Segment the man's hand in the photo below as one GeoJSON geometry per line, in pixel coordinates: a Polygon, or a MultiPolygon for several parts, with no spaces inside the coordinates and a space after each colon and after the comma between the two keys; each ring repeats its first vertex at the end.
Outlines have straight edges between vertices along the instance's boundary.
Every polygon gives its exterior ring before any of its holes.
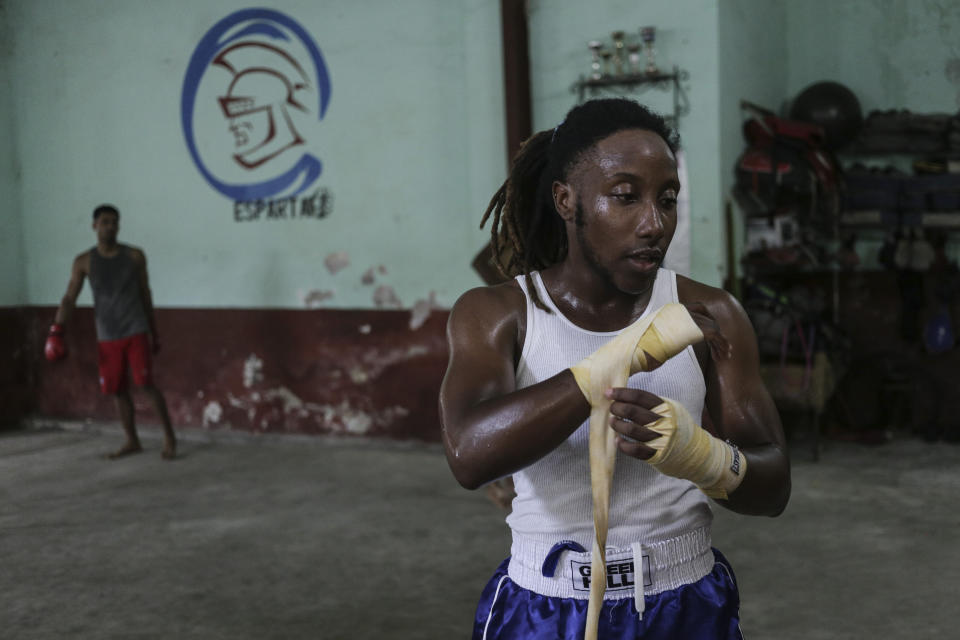
{"type": "Polygon", "coordinates": [[[610,389],[605,395],[612,400],[610,426],[618,433],[617,446],[622,452],[644,460],[666,475],[692,481],[710,497],[724,499],[740,485],[747,470],[747,462],[734,445],[716,438],[700,427],[686,409],[680,403],[640,390],[625,388],[610,389]]]}
{"type": "MultiPolygon", "coordinates": [[[[704,340],[704,335],[687,308],[677,303],[669,303],[635,322],[583,360],[570,368],[584,396],[593,407],[604,402],[603,393],[612,386],[621,386],[629,375],[639,372],[646,372],[657,368],[665,361],[681,352],[688,346],[704,340]]],[[[701,320],[716,327],[708,315],[708,320],[701,320]]]]}
{"type": "Polygon", "coordinates": [[[684,303],[693,320],[704,335],[704,340],[709,347],[712,356],[716,361],[732,357],[732,348],[730,343],[722,333],[716,321],[702,302],[684,303]]]}
{"type": "Polygon", "coordinates": [[[44,353],[47,360],[52,362],[57,361],[65,357],[67,352],[63,338],[64,330],[63,324],[55,323],[51,325],[45,345],[44,353]]]}
{"type": "Polygon", "coordinates": [[[610,408],[611,417],[610,426],[618,435],[618,448],[627,455],[646,461],[655,454],[656,449],[644,444],[662,436],[645,426],[661,418],[651,410],[662,403],[663,399],[652,393],[640,389],[626,388],[609,389],[605,395],[613,401],[610,408]]]}

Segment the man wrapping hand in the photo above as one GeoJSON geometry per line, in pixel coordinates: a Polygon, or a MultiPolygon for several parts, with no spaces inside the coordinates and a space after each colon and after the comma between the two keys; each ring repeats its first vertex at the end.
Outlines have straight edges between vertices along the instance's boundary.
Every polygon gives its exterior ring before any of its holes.
{"type": "Polygon", "coordinates": [[[755,334],[741,306],[726,293],[660,267],[676,226],[678,181],[675,138],[661,118],[631,100],[595,100],[573,108],[558,128],[533,135],[518,154],[508,180],[495,195],[484,219],[493,216],[492,254],[510,282],[467,291],[453,307],[448,326],[450,360],[439,398],[446,456],[457,480],[471,489],[512,474],[517,493],[507,520],[512,532],[511,553],[484,589],[474,623],[474,638],[740,638],[738,593],[730,566],[711,544],[711,501],[743,514],[778,516],[790,497],[790,474],[780,419],[759,375],[755,334]]]}

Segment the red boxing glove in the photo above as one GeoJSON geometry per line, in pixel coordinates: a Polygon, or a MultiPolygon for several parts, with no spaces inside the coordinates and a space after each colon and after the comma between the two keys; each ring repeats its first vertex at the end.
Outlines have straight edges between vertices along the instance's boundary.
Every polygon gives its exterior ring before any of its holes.
{"type": "Polygon", "coordinates": [[[64,329],[63,325],[55,322],[50,328],[44,351],[46,359],[51,362],[59,360],[66,356],[66,346],[63,339],[64,329]]]}

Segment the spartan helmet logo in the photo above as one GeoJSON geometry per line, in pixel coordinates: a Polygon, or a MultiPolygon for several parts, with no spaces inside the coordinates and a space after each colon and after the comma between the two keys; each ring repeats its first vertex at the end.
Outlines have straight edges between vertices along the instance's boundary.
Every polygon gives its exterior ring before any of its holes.
{"type": "Polygon", "coordinates": [[[306,113],[308,109],[301,100],[310,89],[309,76],[295,59],[281,49],[263,42],[245,41],[224,49],[212,62],[226,69],[234,76],[225,95],[218,98],[221,110],[230,123],[230,130],[234,134],[237,150],[233,155],[234,160],[246,169],[255,169],[290,148],[304,144],[304,140],[298,132],[291,113],[293,109],[306,113]]]}
{"type": "Polygon", "coordinates": [[[247,201],[300,194],[313,185],[322,172],[323,165],[316,151],[317,123],[323,120],[330,102],[331,83],[323,56],[310,34],[291,17],[272,9],[252,8],[235,11],[217,22],[203,35],[191,57],[185,73],[180,104],[180,116],[186,146],[197,169],[213,188],[234,201],[247,201]]]}

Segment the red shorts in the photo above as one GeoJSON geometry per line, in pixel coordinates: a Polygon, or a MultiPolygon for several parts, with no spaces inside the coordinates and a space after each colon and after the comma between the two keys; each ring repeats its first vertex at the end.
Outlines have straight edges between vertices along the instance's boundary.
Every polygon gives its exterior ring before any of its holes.
{"type": "Polygon", "coordinates": [[[98,342],[98,360],[100,388],[103,394],[114,394],[127,390],[127,371],[128,367],[135,383],[139,386],[152,386],[150,341],[147,333],[140,333],[121,339],[98,342]]]}

